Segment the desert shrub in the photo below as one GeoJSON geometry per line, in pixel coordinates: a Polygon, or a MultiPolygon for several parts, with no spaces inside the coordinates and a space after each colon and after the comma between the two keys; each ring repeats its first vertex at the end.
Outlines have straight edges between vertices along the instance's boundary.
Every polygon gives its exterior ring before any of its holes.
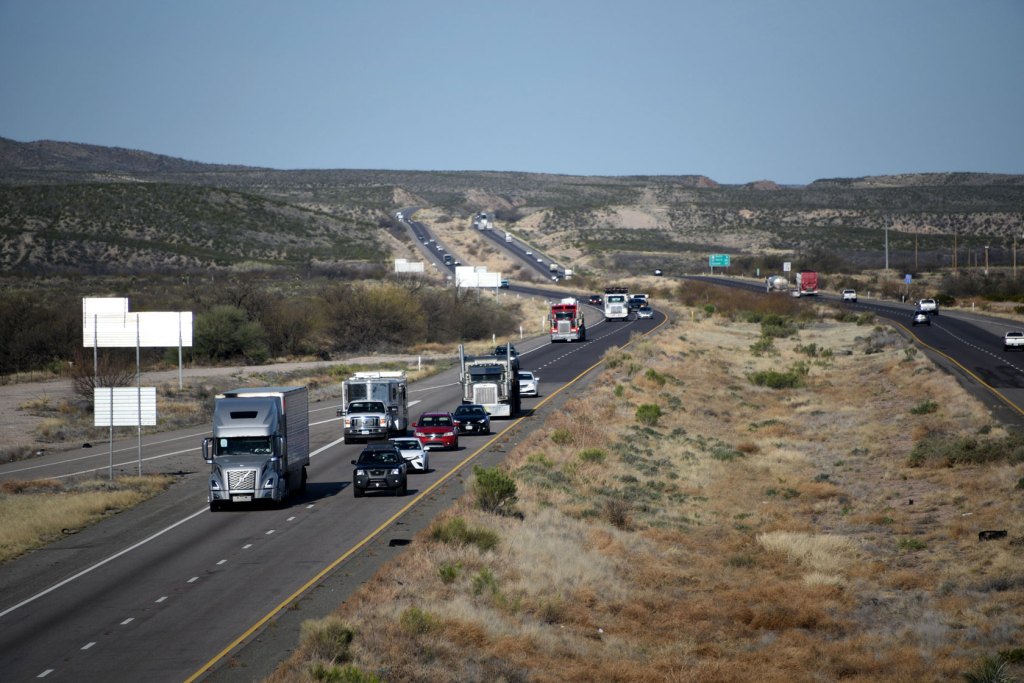
{"type": "Polygon", "coordinates": [[[772,370],[757,371],[751,374],[749,378],[752,383],[759,386],[763,386],[774,389],[797,388],[804,386],[806,377],[809,372],[809,368],[804,363],[797,363],[790,370],[783,372],[772,370]]]}
{"type": "Polygon", "coordinates": [[[323,619],[315,620],[308,620],[302,623],[300,630],[300,639],[302,648],[308,653],[310,659],[315,659],[336,664],[351,661],[350,646],[355,634],[354,629],[337,617],[329,616],[323,619]]]}
{"type": "Polygon", "coordinates": [[[762,337],[778,338],[784,338],[796,335],[798,331],[796,326],[791,319],[779,315],[771,314],[763,317],[761,321],[761,333],[762,337]]]}
{"type": "Polygon", "coordinates": [[[477,465],[473,469],[474,476],[472,488],[477,504],[482,510],[495,513],[504,512],[511,512],[516,501],[517,487],[511,476],[497,468],[484,468],[477,465]]]}
{"type": "Polygon", "coordinates": [[[761,357],[765,355],[778,355],[778,351],[774,344],[774,340],[770,337],[766,337],[762,336],[749,347],[752,354],[757,357],[761,357]]]}
{"type": "Polygon", "coordinates": [[[907,461],[908,466],[915,467],[928,465],[946,467],[967,464],[986,464],[1000,462],[1015,464],[1024,462],[1024,434],[1016,431],[1002,438],[990,439],[979,439],[974,436],[968,436],[953,438],[945,434],[931,435],[915,443],[907,461]]]}
{"type": "Polygon", "coordinates": [[[910,413],[916,415],[921,415],[933,413],[938,410],[938,404],[930,399],[926,399],[910,409],[910,413]]]}
{"type": "Polygon", "coordinates": [[[431,539],[452,545],[476,545],[483,553],[494,548],[499,544],[499,537],[497,533],[491,530],[477,527],[470,527],[462,517],[455,517],[441,522],[435,523],[430,532],[431,539]]]}
{"type": "Polygon", "coordinates": [[[584,462],[597,463],[603,463],[607,457],[607,453],[603,449],[597,448],[589,448],[579,452],[579,459],[584,462]]]}
{"type": "Polygon", "coordinates": [[[627,530],[631,527],[630,519],[631,505],[629,501],[623,498],[610,498],[604,501],[603,510],[603,514],[609,523],[621,530],[627,530]]]}
{"type": "Polygon", "coordinates": [[[660,386],[664,386],[666,382],[666,377],[662,374],[652,368],[649,368],[644,375],[646,379],[660,386]]]}
{"type": "Polygon", "coordinates": [[[637,421],[646,426],[655,426],[662,415],[660,407],[656,404],[641,404],[636,411],[636,417],[637,421]]]}
{"type": "Polygon", "coordinates": [[[457,578],[461,568],[460,563],[449,563],[445,562],[438,569],[438,574],[443,584],[452,584],[457,578]]]}
{"type": "Polygon", "coordinates": [[[556,428],[551,434],[550,439],[556,444],[561,446],[568,445],[572,440],[572,434],[568,429],[562,428],[556,428]]]}
{"type": "Polygon", "coordinates": [[[316,661],[308,666],[309,674],[313,680],[326,683],[380,683],[380,678],[373,674],[365,672],[350,664],[340,666],[316,661]]]}
{"type": "Polygon", "coordinates": [[[498,587],[497,580],[490,569],[485,567],[480,570],[477,574],[472,577],[472,588],[474,595],[480,595],[486,592],[492,594],[498,594],[498,587]]]}
{"type": "Polygon", "coordinates": [[[992,657],[986,657],[973,671],[963,673],[964,680],[968,683],[1012,683],[1015,679],[1009,672],[1008,662],[997,656],[992,657]]]}
{"type": "Polygon", "coordinates": [[[244,311],[234,306],[220,305],[196,316],[193,352],[196,357],[212,360],[228,360],[242,356],[249,362],[260,363],[265,361],[268,355],[268,348],[265,341],[265,333],[259,324],[248,319],[244,311]]]}
{"type": "Polygon", "coordinates": [[[399,624],[402,630],[406,633],[413,636],[424,634],[434,630],[438,625],[438,620],[428,613],[414,606],[410,606],[401,613],[399,620],[399,624]]]}

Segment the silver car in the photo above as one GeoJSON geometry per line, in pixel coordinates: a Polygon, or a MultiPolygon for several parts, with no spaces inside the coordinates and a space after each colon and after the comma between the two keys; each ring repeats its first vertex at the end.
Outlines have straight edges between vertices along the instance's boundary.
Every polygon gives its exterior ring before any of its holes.
{"type": "Polygon", "coordinates": [[[539,382],[540,378],[530,371],[518,371],[518,379],[520,387],[520,396],[530,396],[539,397],[539,382]]]}
{"type": "Polygon", "coordinates": [[[410,468],[414,471],[422,473],[429,471],[429,454],[423,447],[419,439],[412,437],[396,437],[388,440],[395,445],[410,468]]]}

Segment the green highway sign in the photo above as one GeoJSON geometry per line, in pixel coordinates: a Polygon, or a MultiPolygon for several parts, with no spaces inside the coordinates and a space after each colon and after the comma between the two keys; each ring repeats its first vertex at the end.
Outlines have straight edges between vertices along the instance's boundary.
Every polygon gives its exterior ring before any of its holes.
{"type": "Polygon", "coordinates": [[[712,254],[709,258],[709,267],[728,267],[730,264],[730,256],[727,254],[712,254]]]}

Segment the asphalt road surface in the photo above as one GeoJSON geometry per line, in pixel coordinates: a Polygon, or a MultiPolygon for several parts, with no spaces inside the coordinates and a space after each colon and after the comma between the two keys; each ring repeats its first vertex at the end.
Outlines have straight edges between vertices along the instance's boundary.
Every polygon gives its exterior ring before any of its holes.
{"type": "MultiPolygon", "coordinates": [[[[267,675],[297,642],[300,621],[328,614],[464,490],[464,479],[474,464],[492,465],[564,401],[594,376],[591,371],[609,348],[627,346],[633,334],[648,334],[665,322],[665,316],[625,323],[604,323],[598,309],[588,308],[588,342],[551,344],[544,337],[518,344],[522,367],[541,376],[541,397],[524,399],[524,414],[517,419],[493,421],[493,436],[462,436],[458,452],[432,451],[430,472],[410,476],[407,496],[354,498],[349,490],[353,460],[361,446],[344,446],[335,401],[310,405],[312,456],[306,493],[279,508],[244,507],[211,514],[206,503],[206,466],[199,449],[208,429],[188,429],[147,436],[142,441],[141,460],[144,472],[173,472],[182,477],[167,493],[92,527],[68,532],[63,539],[0,568],[0,669],[3,680],[90,681],[249,681],[267,675]]],[[[109,450],[98,446],[0,466],[0,479],[61,476],[109,467],[109,450]]],[[[411,413],[452,408],[459,403],[457,371],[453,369],[410,386],[411,413]]],[[[136,438],[114,444],[115,471],[135,474],[140,458],[136,438]]]]}

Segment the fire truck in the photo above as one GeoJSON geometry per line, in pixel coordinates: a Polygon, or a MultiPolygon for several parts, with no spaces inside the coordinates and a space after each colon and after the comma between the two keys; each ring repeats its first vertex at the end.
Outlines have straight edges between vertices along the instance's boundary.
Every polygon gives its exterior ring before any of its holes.
{"type": "Polygon", "coordinates": [[[549,317],[550,333],[551,342],[562,341],[586,341],[586,327],[582,307],[575,298],[566,298],[551,306],[549,317]]]}

